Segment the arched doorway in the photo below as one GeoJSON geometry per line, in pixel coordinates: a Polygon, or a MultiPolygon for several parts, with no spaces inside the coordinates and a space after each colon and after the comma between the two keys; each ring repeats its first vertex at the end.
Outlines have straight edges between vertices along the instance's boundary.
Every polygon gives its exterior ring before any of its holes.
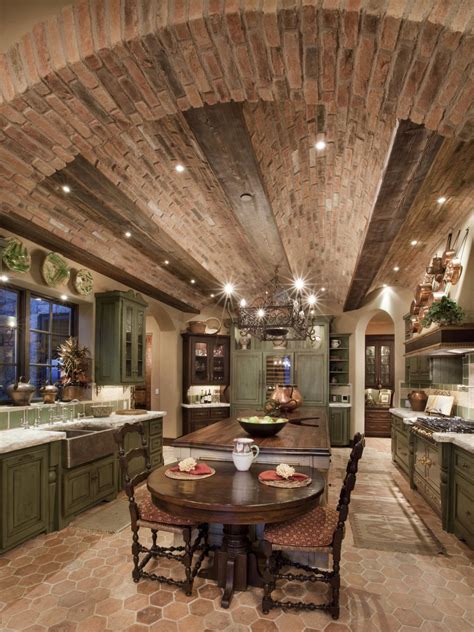
{"type": "Polygon", "coordinates": [[[394,323],[390,315],[383,310],[377,312],[367,324],[365,335],[365,402],[364,431],[366,436],[385,437],[390,437],[390,418],[389,409],[391,405],[395,388],[395,346],[394,323]]]}

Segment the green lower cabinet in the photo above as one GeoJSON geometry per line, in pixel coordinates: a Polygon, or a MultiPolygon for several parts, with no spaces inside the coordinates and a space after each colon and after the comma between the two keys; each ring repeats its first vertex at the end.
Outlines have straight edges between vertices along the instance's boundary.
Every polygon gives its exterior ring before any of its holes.
{"type": "Polygon", "coordinates": [[[345,407],[341,408],[333,407],[329,407],[329,426],[331,446],[346,446],[350,445],[351,438],[350,435],[350,408],[345,407]]]}
{"type": "Polygon", "coordinates": [[[3,457],[0,462],[1,488],[1,497],[0,501],[1,513],[0,540],[0,549],[5,551],[32,537],[48,530],[49,522],[48,489],[48,445],[14,452],[3,457]]]}
{"type": "Polygon", "coordinates": [[[467,452],[458,447],[454,447],[453,460],[451,494],[451,519],[450,530],[454,532],[456,536],[465,541],[470,547],[474,549],[474,455],[467,452]]]}
{"type": "Polygon", "coordinates": [[[63,471],[62,490],[62,509],[63,519],[67,522],[74,516],[103,500],[115,497],[117,489],[116,469],[116,455],[111,455],[91,463],[72,469],[63,471]]]}
{"type": "Polygon", "coordinates": [[[391,443],[392,459],[395,464],[399,466],[402,471],[410,477],[410,435],[409,426],[405,425],[402,419],[393,415],[391,417],[391,443]]]}

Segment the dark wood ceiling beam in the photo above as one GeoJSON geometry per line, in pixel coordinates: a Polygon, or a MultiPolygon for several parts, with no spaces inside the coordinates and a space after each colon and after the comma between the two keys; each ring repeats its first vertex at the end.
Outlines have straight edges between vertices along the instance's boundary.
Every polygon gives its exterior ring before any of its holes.
{"type": "Polygon", "coordinates": [[[280,272],[289,275],[290,268],[278,229],[266,191],[247,127],[244,119],[241,103],[225,103],[186,111],[183,114],[200,148],[226,195],[235,216],[254,252],[261,262],[267,275],[273,273],[275,266],[280,266],[280,272]],[[249,193],[253,197],[248,202],[241,199],[243,193],[249,193]]]}
{"type": "Polygon", "coordinates": [[[12,215],[0,215],[0,226],[36,243],[45,248],[59,253],[101,274],[159,301],[184,312],[199,314],[199,309],[176,298],[122,269],[118,268],[72,243],[59,237],[55,234],[31,222],[26,222],[12,215]]]}
{"type": "Polygon", "coordinates": [[[344,311],[354,310],[360,307],[378,271],[382,265],[392,243],[398,234],[429,171],[441,147],[443,140],[441,136],[409,121],[401,121],[399,125],[372,215],[370,219],[364,242],[361,249],[344,306],[344,311]]]}
{"type": "Polygon", "coordinates": [[[154,263],[162,267],[165,259],[172,261],[171,265],[165,270],[187,284],[191,278],[196,278],[196,286],[202,289],[211,291],[219,286],[219,282],[184,249],[154,222],[142,212],[132,200],[93,165],[79,154],[67,167],[44,180],[39,187],[49,194],[58,196],[67,214],[69,206],[73,215],[78,209],[83,216],[101,225],[105,225],[121,239],[127,230],[133,234],[127,242],[128,247],[137,249],[154,263]],[[71,187],[71,192],[66,195],[60,188],[65,184],[71,187]]]}

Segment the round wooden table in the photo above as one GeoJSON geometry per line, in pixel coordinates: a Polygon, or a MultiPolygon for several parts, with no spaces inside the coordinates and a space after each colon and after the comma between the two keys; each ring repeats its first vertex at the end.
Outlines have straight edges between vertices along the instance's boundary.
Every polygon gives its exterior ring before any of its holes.
{"type": "Polygon", "coordinates": [[[221,603],[225,609],[229,606],[234,590],[245,590],[248,585],[263,587],[263,581],[258,569],[257,558],[248,535],[248,525],[277,522],[292,519],[303,514],[318,504],[324,489],[324,477],[316,470],[305,466],[297,469],[313,478],[311,484],[305,487],[287,489],[267,486],[258,481],[258,474],[275,466],[254,464],[248,472],[238,472],[232,462],[210,461],[209,463],[217,472],[209,478],[188,481],[170,479],[164,475],[170,464],[157,469],[149,476],[147,485],[155,505],[170,514],[204,523],[220,523],[224,525],[221,549],[215,552],[212,565],[200,572],[200,576],[215,580],[225,589],[221,603]]]}

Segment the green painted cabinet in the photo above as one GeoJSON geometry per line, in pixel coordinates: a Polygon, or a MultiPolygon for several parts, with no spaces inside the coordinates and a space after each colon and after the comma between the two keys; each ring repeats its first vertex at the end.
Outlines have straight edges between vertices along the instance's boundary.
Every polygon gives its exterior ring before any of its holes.
{"type": "Polygon", "coordinates": [[[63,471],[62,486],[63,490],[62,499],[62,507],[63,519],[67,519],[74,515],[79,513],[105,499],[113,499],[117,493],[116,464],[116,455],[114,454],[83,466],[63,471]]]}
{"type": "Polygon", "coordinates": [[[316,353],[309,351],[295,351],[294,356],[294,376],[293,380],[298,386],[303,398],[304,405],[311,406],[325,406],[327,402],[327,357],[325,353],[316,353]]]}
{"type": "Polygon", "coordinates": [[[247,407],[251,408],[261,405],[262,401],[262,394],[263,380],[262,373],[263,361],[261,352],[241,351],[233,354],[231,396],[232,394],[232,404],[241,407],[247,407]]]}
{"type": "Polygon", "coordinates": [[[95,357],[95,382],[100,385],[134,384],[143,383],[145,378],[145,312],[147,305],[143,300],[140,295],[133,292],[112,291],[96,294],[96,334],[95,357]]]}
{"type": "Polygon", "coordinates": [[[350,435],[350,408],[346,407],[335,407],[331,406],[329,409],[329,427],[331,446],[346,446],[350,445],[351,438],[350,435]]]}
{"type": "Polygon", "coordinates": [[[404,424],[402,419],[393,415],[391,417],[391,442],[392,460],[397,465],[408,475],[410,474],[410,446],[409,448],[410,434],[409,427],[404,424]]]}
{"type": "Polygon", "coordinates": [[[431,383],[430,356],[416,356],[414,357],[405,357],[405,380],[408,384],[415,385],[413,384],[426,385],[431,383]]]}
{"type": "Polygon", "coordinates": [[[453,453],[451,478],[451,488],[450,492],[451,500],[451,530],[460,538],[464,540],[472,548],[474,548],[474,455],[456,446],[455,445],[453,453]]]}
{"type": "Polygon", "coordinates": [[[0,508],[1,523],[0,528],[0,549],[7,550],[36,535],[48,530],[49,522],[49,504],[48,471],[49,464],[48,445],[13,452],[4,456],[0,461],[1,491],[0,508]]]}

